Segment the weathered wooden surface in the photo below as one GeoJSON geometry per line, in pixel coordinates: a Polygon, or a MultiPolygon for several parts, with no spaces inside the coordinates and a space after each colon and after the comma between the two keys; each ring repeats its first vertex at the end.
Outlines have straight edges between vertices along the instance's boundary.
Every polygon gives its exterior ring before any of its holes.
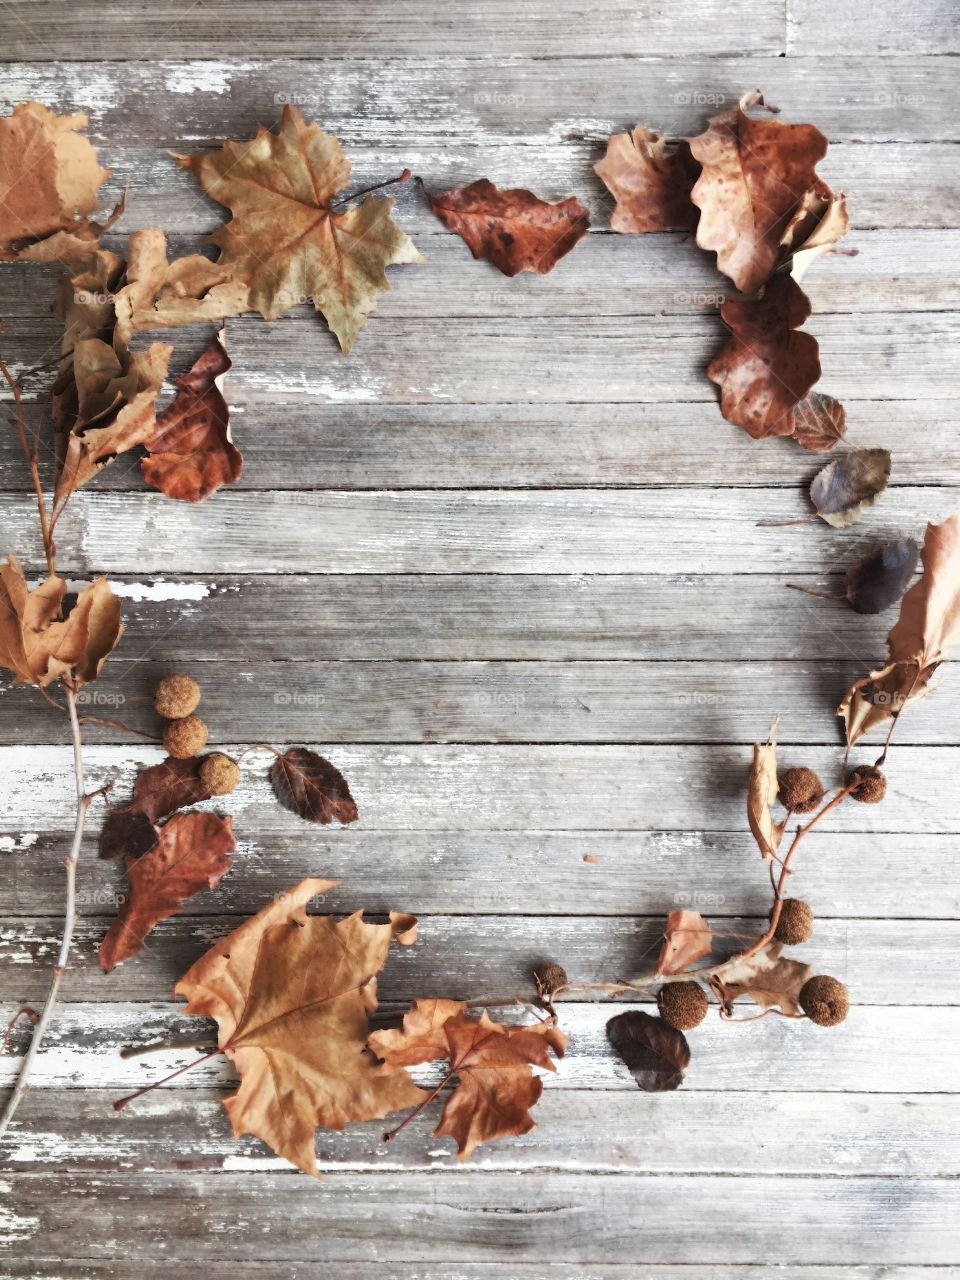
{"type": "MultiPolygon", "coordinates": [[[[94,953],[124,885],[120,867],[96,861],[97,804],[82,855],[78,944],[37,1082],[0,1152],[0,1280],[172,1280],[200,1267],[210,1279],[305,1280],[330,1262],[343,1280],[401,1273],[418,1280],[960,1280],[957,972],[960,947],[960,744],[956,671],[900,724],[883,806],[846,805],[804,844],[791,887],[819,916],[807,959],[849,982],[855,1008],[836,1032],[773,1018],[698,1029],[686,1089],[669,1097],[641,1094],[606,1049],[604,1005],[566,1004],[571,1052],[539,1103],[537,1129],[458,1165],[426,1114],[385,1147],[379,1123],[317,1138],[322,1184],[296,1176],[255,1140],[233,1140],[221,1103],[232,1069],[215,1059],[115,1116],[114,1097],[188,1062],[196,1049],[122,1059],[121,1047],[209,1033],[168,999],[174,980],[204,948],[283,887],[311,873],[341,878],[323,909],[418,910],[422,940],[382,975],[382,1015],[395,1018],[410,994],[507,994],[526,989],[530,966],[552,954],[580,978],[618,977],[650,966],[664,912],[692,905],[730,936],[755,928],[768,906],[767,874],[744,827],[743,790],[751,743],[780,711],[783,760],[840,776],[837,700],[850,679],[880,661],[891,614],[869,619],[784,586],[842,591],[843,570],[882,538],[921,531],[959,505],[957,255],[960,244],[956,14],[951,5],[757,0],[685,5],[529,3],[219,2],[116,6],[15,0],[0,6],[0,102],[36,99],[87,113],[114,191],[131,188],[123,230],[163,225],[173,253],[193,252],[225,216],[166,155],[248,135],[290,101],[344,139],[355,189],[409,165],[435,190],[480,176],[587,203],[592,233],[550,276],[505,280],[439,227],[412,183],[396,189],[397,215],[428,261],[399,271],[348,359],[305,307],[269,326],[251,316],[229,321],[231,425],[247,461],[241,484],[195,509],[165,502],[125,460],[77,498],[59,530],[60,565],[74,580],[109,572],[123,597],[127,632],[110,670],[83,709],[151,731],[150,686],[170,664],[197,672],[216,743],[308,741],[347,773],[363,815],[356,829],[310,831],[270,800],[259,756],[226,802],[240,838],[232,874],[157,931],[144,955],[105,977],[94,953]],[[820,461],[781,442],[753,442],[721,420],[703,368],[724,338],[714,310],[727,282],[685,236],[617,237],[609,232],[610,197],[591,170],[608,133],[640,120],[680,137],[757,84],[793,119],[813,119],[832,140],[822,173],[849,196],[856,256],[823,259],[808,277],[827,390],[846,400],[851,443],[894,450],[892,488],[855,528],[757,528],[756,521],[806,515],[805,487],[820,461]]],[[[62,721],[44,702],[0,681],[0,1022],[41,995],[57,932],[72,776],[62,721]]],[[[2,352],[16,370],[50,358],[59,333],[46,308],[55,270],[0,269],[2,352]]],[[[0,434],[0,548],[41,569],[33,510],[11,432],[0,434]]],[[[88,779],[121,803],[156,746],[91,723],[88,779]]],[[[181,369],[207,338],[192,328],[174,334],[181,369]]],[[[29,1030],[20,1023],[0,1072],[10,1082],[29,1030]]]]}

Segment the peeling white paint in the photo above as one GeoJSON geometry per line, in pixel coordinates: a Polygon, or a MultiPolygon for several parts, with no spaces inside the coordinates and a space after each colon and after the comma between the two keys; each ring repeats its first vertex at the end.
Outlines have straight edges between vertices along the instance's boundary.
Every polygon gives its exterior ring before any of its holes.
{"type": "Polygon", "coordinates": [[[251,69],[250,64],[241,64],[234,62],[214,62],[179,63],[162,67],[164,89],[170,93],[179,94],[209,93],[223,95],[231,90],[234,75],[251,69]]]}
{"type": "Polygon", "coordinates": [[[18,837],[7,835],[0,836],[0,852],[12,852],[29,849],[35,845],[39,838],[38,833],[28,832],[22,834],[18,837]]]}
{"type": "Polygon", "coordinates": [[[6,1181],[0,1181],[0,1244],[13,1243],[17,1241],[28,1240],[34,1236],[39,1226],[39,1218],[29,1215],[20,1215],[3,1200],[13,1192],[12,1184],[6,1181]]]}

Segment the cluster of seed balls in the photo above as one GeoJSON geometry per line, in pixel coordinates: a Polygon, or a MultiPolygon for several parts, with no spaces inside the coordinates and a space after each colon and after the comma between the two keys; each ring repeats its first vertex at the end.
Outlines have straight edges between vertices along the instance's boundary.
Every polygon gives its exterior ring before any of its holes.
{"type": "MultiPolygon", "coordinates": [[[[194,713],[201,699],[201,690],[196,680],[186,674],[175,673],[163,677],[157,685],[154,696],[154,705],[157,713],[167,721],[162,737],[163,746],[172,758],[187,759],[199,755],[208,741],[208,728],[204,720],[194,713]]],[[[199,777],[204,791],[211,796],[228,794],[234,790],[239,780],[240,773],[238,764],[224,752],[212,752],[201,759],[199,777]]]]}
{"type": "MultiPolygon", "coordinates": [[[[832,1026],[842,1022],[847,1016],[849,1005],[847,988],[842,982],[828,975],[815,975],[804,984],[799,993],[799,1003],[805,1014],[817,1025],[832,1026]]],[[[657,996],[660,1015],[668,1024],[681,1031],[695,1028],[707,1014],[709,1004],[706,992],[696,982],[688,981],[664,985],[657,996]]],[[[816,810],[824,800],[825,790],[817,774],[807,766],[786,769],[778,778],[780,802],[792,814],[804,814],[816,810]]],[[[797,945],[808,940],[813,934],[814,916],[809,905],[801,899],[787,898],[782,901],[780,913],[774,933],[774,939],[786,945],[797,945]]],[[[854,787],[850,794],[851,798],[863,803],[879,803],[885,797],[887,782],[885,775],[875,766],[859,766],[848,774],[846,782],[854,787]]]]}

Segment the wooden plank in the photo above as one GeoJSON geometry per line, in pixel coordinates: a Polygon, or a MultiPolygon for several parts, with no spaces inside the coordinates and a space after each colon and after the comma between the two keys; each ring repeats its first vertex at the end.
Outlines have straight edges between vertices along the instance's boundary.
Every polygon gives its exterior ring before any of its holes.
{"type": "MultiPolygon", "coordinates": [[[[250,662],[240,643],[233,644],[237,660],[203,663],[204,715],[216,736],[230,741],[311,738],[320,730],[329,742],[752,743],[774,707],[790,713],[790,739],[795,743],[833,744],[839,725],[833,713],[847,687],[864,672],[864,660],[852,653],[839,663],[742,662],[427,662],[250,662]]],[[[84,690],[79,701],[85,713],[121,719],[146,733],[159,733],[160,723],[152,709],[153,689],[171,665],[127,654],[96,687],[84,690]]],[[[64,732],[64,715],[4,675],[0,680],[0,732],[0,744],[56,743],[64,732]]],[[[902,744],[951,746],[960,743],[960,664],[948,666],[938,697],[921,700],[901,722],[896,739],[902,744]]],[[[94,729],[98,742],[130,742],[137,734],[107,725],[94,729]]]]}
{"type": "Polygon", "coordinates": [[[335,68],[326,60],[251,57],[183,62],[102,63],[92,83],[89,64],[65,60],[0,64],[0,92],[9,103],[35,98],[68,111],[88,111],[93,136],[110,149],[153,141],[163,146],[215,144],[221,136],[251,136],[258,122],[275,122],[285,100],[343,138],[394,139],[412,146],[435,140],[444,148],[452,136],[488,144],[511,139],[515,147],[587,137],[593,141],[642,121],[674,137],[699,132],[709,115],[732,106],[748,85],[760,85],[790,120],[812,120],[833,142],[956,141],[958,88],[950,63],[942,58],[902,55],[891,61],[847,56],[845,45],[830,50],[830,58],[722,57],[709,48],[706,57],[685,54],[682,69],[672,59],[644,61],[642,71],[622,47],[598,62],[583,49],[569,56],[540,56],[553,49],[541,43],[532,57],[511,48],[509,61],[454,55],[379,59],[374,73],[362,48],[337,54],[335,68]]]}
{"type": "Polygon", "coordinates": [[[559,1251],[571,1262],[588,1263],[651,1255],[664,1262],[708,1262],[765,1262],[772,1256],[785,1263],[956,1263],[956,1234],[943,1229],[960,1204],[956,1181],[935,1179],[809,1178],[591,1175],[529,1171],[520,1182],[515,1174],[491,1172],[471,1178],[426,1172],[378,1175],[333,1172],[321,1182],[279,1174],[27,1175],[19,1176],[5,1207],[8,1235],[21,1259],[68,1249],[76,1238],[84,1239],[87,1259],[111,1259],[121,1241],[126,1259],[155,1258],[176,1221],[178,1260],[182,1263],[229,1259],[236,1262],[268,1252],[276,1260],[313,1262],[321,1239],[324,1261],[362,1260],[422,1265],[426,1261],[456,1263],[465,1251],[474,1260],[542,1261],[559,1251]]]}
{"type": "MultiPolygon", "coordinates": [[[[953,1047],[960,1032],[960,1008],[854,1006],[840,1029],[814,1027],[805,1019],[770,1018],[731,1024],[712,1016],[690,1035],[692,1058],[683,1087],[695,1091],[767,1092],[772,1110],[781,1093],[958,1093],[953,1047]]],[[[214,1033],[211,1021],[184,1016],[182,1005],[166,1002],[61,1004],[31,1076],[34,1088],[132,1091],[198,1059],[196,1047],[155,1051],[146,1056],[122,1058],[122,1047],[152,1044],[169,1037],[190,1042],[214,1033]]],[[[561,1021],[571,1040],[559,1072],[544,1074],[544,1091],[597,1090],[616,1094],[637,1089],[625,1066],[613,1057],[605,1032],[608,1018],[630,1006],[617,1001],[600,1004],[565,1004],[561,1021]]],[[[195,1066],[163,1089],[171,1093],[236,1084],[233,1068],[225,1057],[219,1055],[195,1066]]],[[[10,1085],[30,1032],[21,1020],[12,1037],[12,1051],[0,1058],[0,1085],[10,1085]]],[[[445,1079],[441,1064],[415,1068],[416,1079],[429,1088],[445,1079]]],[[[385,1020],[398,1017],[404,1006],[382,1006],[377,1018],[385,1020]]],[[[135,1122],[137,1103],[131,1103],[122,1121],[106,1115],[111,1123],[135,1122]]],[[[17,1007],[7,1002],[1,1010],[4,1026],[17,1007]]],[[[500,1018],[512,1018],[510,1009],[499,1011],[500,1018]]]]}
{"type": "Polygon", "coordinates": [[[879,55],[898,60],[902,55],[921,54],[947,54],[960,52],[960,26],[957,21],[956,7],[947,0],[927,0],[924,4],[905,9],[893,0],[884,0],[867,6],[848,0],[826,6],[814,0],[788,0],[788,54],[829,56],[840,50],[872,56],[879,55]]]}
{"type": "MultiPolygon", "coordinates": [[[[744,797],[751,752],[747,746],[579,746],[559,745],[395,746],[331,745],[312,743],[345,773],[360,807],[362,828],[371,831],[492,831],[703,830],[723,830],[745,833],[744,797]]],[[[960,832],[960,791],[953,785],[959,753],[954,748],[895,746],[888,765],[889,795],[883,805],[844,804],[823,821],[824,831],[951,833],[960,832]]],[[[0,747],[0,783],[7,801],[0,816],[0,830],[16,835],[64,827],[73,811],[73,777],[69,747],[0,747]]],[[[262,775],[270,759],[252,757],[229,806],[239,832],[307,835],[300,819],[273,803],[262,775]]],[[[85,751],[90,789],[110,782],[116,795],[127,796],[138,767],[162,760],[161,749],[140,743],[121,746],[91,746],[85,751]]],[[[806,746],[801,757],[830,784],[839,776],[842,749],[806,746]]],[[[781,726],[782,758],[796,760],[786,726],[781,726]]],[[[101,822],[99,807],[90,813],[92,831],[101,822]]],[[[355,833],[348,828],[336,834],[347,843],[355,833]]],[[[238,751],[237,744],[220,743],[224,750],[238,751]]],[[[859,758],[873,758],[869,746],[859,758]]]]}
{"type": "Polygon", "coordinates": [[[589,11],[570,0],[531,0],[519,14],[508,0],[489,0],[481,12],[468,0],[452,0],[439,15],[428,0],[412,0],[400,10],[369,0],[325,0],[321,18],[314,7],[299,0],[276,0],[267,11],[254,0],[207,0],[201,15],[188,0],[173,0],[160,11],[133,5],[105,12],[91,0],[65,10],[53,0],[12,0],[0,30],[5,59],[46,61],[59,59],[138,60],[148,46],[154,59],[201,57],[246,59],[295,54],[300,58],[439,56],[482,57],[604,55],[678,58],[688,54],[783,54],[785,47],[784,10],[778,0],[695,0],[680,24],[670,12],[652,4],[607,3],[589,11]]]}
{"type": "MultiPolygon", "coordinates": [[[[594,916],[660,915],[675,907],[694,907],[714,919],[741,912],[759,915],[769,909],[769,881],[744,832],[656,831],[441,833],[306,830],[301,826],[281,832],[265,830],[274,815],[264,804],[256,826],[249,811],[237,826],[238,850],[232,871],[214,894],[201,894],[184,905],[185,916],[245,915],[257,912],[281,885],[291,885],[312,874],[341,879],[340,886],[324,896],[325,910],[347,913],[361,906],[381,913],[403,905],[424,913],[470,911],[471,915],[564,916],[587,912],[594,916]]],[[[831,832],[827,837],[807,840],[792,876],[790,891],[810,901],[818,912],[838,918],[950,919],[960,915],[960,883],[953,870],[954,836],[945,834],[831,832]]],[[[44,915],[60,908],[64,890],[62,858],[67,839],[65,815],[59,815],[60,826],[0,837],[0,911],[8,915],[44,915]]],[[[85,844],[78,874],[81,913],[95,916],[111,911],[126,885],[119,865],[97,861],[94,837],[85,844]]]]}
{"type": "MultiPolygon", "coordinates": [[[[381,1001],[401,1003],[413,992],[439,992],[463,1000],[486,994],[507,997],[533,990],[532,968],[550,958],[561,962],[573,981],[606,981],[650,975],[656,966],[666,915],[666,903],[662,915],[614,918],[538,916],[421,916],[418,944],[390,961],[377,984],[381,1001]]],[[[960,1005],[954,974],[960,966],[960,921],[851,921],[834,918],[834,905],[820,892],[811,895],[817,921],[814,939],[791,955],[845,981],[857,1003],[876,1005],[960,1005]],[[922,967],[913,962],[922,953],[922,967]]],[[[166,998],[177,978],[210,947],[236,927],[238,918],[220,915],[166,920],[151,934],[143,953],[104,979],[96,954],[113,910],[105,902],[88,909],[78,925],[71,965],[61,991],[66,1001],[125,1002],[166,998]]],[[[62,921],[52,916],[53,901],[42,919],[19,916],[0,919],[0,1001],[35,1003],[43,998],[59,945],[62,921]]],[[[766,918],[728,915],[729,908],[714,920],[717,957],[733,954],[761,934],[766,918]]],[[[396,907],[416,909],[418,904],[396,897],[396,907]]],[[[805,882],[815,888],[808,869],[805,882]]],[[[217,910],[217,894],[208,899],[217,910]]],[[[330,910],[324,901],[315,910],[330,910]]]]}
{"type": "MultiPolygon", "coordinates": [[[[145,1276],[152,1280],[183,1280],[180,1265],[144,1259],[131,1264],[118,1259],[99,1263],[65,1257],[55,1260],[41,1259],[22,1264],[16,1261],[4,1263],[3,1280],[139,1280],[145,1276]]],[[[551,1262],[546,1272],[542,1263],[510,1262],[511,1280],[596,1280],[691,1280],[692,1266],[683,1264],[645,1264],[641,1274],[633,1263],[590,1264],[551,1262]]],[[[419,1261],[405,1265],[403,1274],[411,1280],[500,1280],[504,1263],[465,1262],[430,1264],[419,1261]]],[[[876,1280],[876,1270],[871,1267],[831,1265],[826,1273],[821,1266],[778,1266],[776,1280],[876,1280]]],[[[254,1280],[309,1280],[311,1264],[277,1263],[246,1258],[243,1263],[244,1276],[254,1280]]],[[[696,1264],[696,1280],[765,1280],[769,1273],[764,1264],[717,1266],[696,1264]]],[[[884,1266],[883,1280],[960,1280],[960,1267],[884,1266]]],[[[383,1263],[338,1262],[337,1280],[382,1280],[383,1263]]],[[[203,1271],[208,1280],[236,1280],[236,1263],[204,1262],[203,1271]]]]}
{"type": "MultiPolygon", "coordinates": [[[[892,487],[861,523],[836,531],[818,520],[796,527],[757,527],[761,519],[788,521],[807,516],[811,509],[802,490],[725,490],[399,491],[221,492],[208,504],[179,504],[155,494],[79,491],[58,526],[58,569],[72,576],[91,573],[166,574],[175,563],[178,573],[213,575],[265,572],[318,573],[582,573],[725,574],[736,564],[764,574],[837,573],[887,537],[922,536],[926,522],[942,522],[957,506],[957,491],[946,487],[892,487]]],[[[5,552],[16,554],[29,569],[40,568],[36,506],[26,494],[0,494],[0,520],[7,528],[5,552]]]]}
{"type": "MultiPolygon", "coordinates": [[[[770,1094],[696,1092],[682,1089],[668,1100],[636,1091],[609,1096],[598,1092],[547,1091],[536,1108],[537,1127],[528,1134],[481,1148],[461,1172],[471,1178],[474,1169],[525,1172],[538,1168],[576,1171],[657,1173],[824,1175],[841,1177],[884,1176],[955,1176],[960,1170],[960,1123],[954,1098],[935,1094],[886,1095],[778,1094],[773,1105],[770,1094]]],[[[135,1116],[115,1120],[110,1091],[41,1089],[29,1093],[0,1149],[4,1169],[16,1172],[184,1171],[281,1172],[290,1168],[251,1136],[235,1140],[221,1103],[223,1094],[213,1090],[158,1090],[138,1102],[135,1116]]],[[[420,1115],[386,1151],[381,1144],[383,1121],[349,1126],[342,1134],[319,1133],[317,1155],[322,1170],[382,1171],[421,1168],[452,1172],[449,1142],[433,1137],[434,1115],[420,1115]]]]}

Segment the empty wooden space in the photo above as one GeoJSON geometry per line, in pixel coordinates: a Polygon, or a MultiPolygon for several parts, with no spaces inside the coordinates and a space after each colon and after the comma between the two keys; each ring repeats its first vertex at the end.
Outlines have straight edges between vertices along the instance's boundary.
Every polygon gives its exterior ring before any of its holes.
{"type": "MultiPolygon", "coordinates": [[[[355,190],[409,167],[433,191],[483,176],[554,199],[575,193],[591,210],[590,236],[548,276],[502,277],[435,221],[413,182],[396,189],[398,218],[427,260],[399,270],[348,358],[306,305],[270,324],[250,315],[229,321],[231,430],[246,459],[240,483],[193,507],[151,492],[128,456],[78,495],[59,528],[59,567],[74,583],[107,573],[122,598],[126,633],[87,710],[152,731],[151,689],[164,670],[186,668],[200,679],[212,741],[228,750],[261,741],[315,745],[348,775],[362,818],[351,829],[310,828],[272,802],[259,755],[228,802],[240,845],[229,877],[157,929],[144,953],[104,976],[95,955],[123,882],[120,867],[96,860],[97,806],[82,850],[76,947],[33,1086],[0,1150],[0,1279],[168,1280],[201,1270],[211,1280],[305,1280],[326,1269],[346,1280],[922,1280],[960,1280],[960,1096],[955,1063],[960,1034],[960,682],[954,665],[900,725],[883,806],[844,805],[803,847],[791,888],[819,917],[809,959],[849,983],[854,1008],[836,1031],[771,1017],[731,1027],[713,1017],[689,1036],[694,1057],[680,1092],[644,1095],[605,1045],[606,1005],[572,1000],[561,1007],[572,1045],[523,1138],[488,1145],[463,1165],[426,1113],[386,1147],[380,1122],[317,1136],[322,1183],[300,1176],[254,1139],[234,1140],[222,1106],[233,1072],[217,1057],[115,1115],[114,1098],[189,1062],[194,1048],[124,1058],[124,1047],[209,1036],[211,1023],[182,1016],[170,988],[196,957],[279,891],[309,874],[339,878],[321,909],[418,912],[421,940],[383,973],[379,1017],[395,1018],[412,995],[510,995],[549,957],[586,982],[649,969],[668,910],[692,905],[733,940],[754,931],[768,908],[769,882],[746,829],[745,786],[752,745],[779,712],[783,760],[838,778],[843,756],[836,706],[849,681],[882,661],[892,613],[869,618],[787,587],[841,592],[845,569],[883,537],[921,534],[959,507],[960,187],[956,8],[945,0],[692,0],[687,5],[563,0],[321,0],[175,0],[162,4],[6,0],[0,7],[0,100],[87,111],[113,196],[128,186],[128,211],[107,242],[161,225],[173,256],[195,251],[225,215],[170,158],[274,125],[288,101],[342,138],[355,190]],[[723,421],[704,369],[723,337],[716,307],[728,282],[686,234],[622,237],[609,231],[610,196],[591,170],[609,133],[641,121],[680,137],[757,85],[792,119],[816,122],[832,142],[821,172],[849,197],[853,256],[827,256],[807,276],[827,391],[845,401],[852,444],[893,450],[891,489],[852,529],[757,524],[801,518],[817,459],[781,441],[755,443],[723,421]]],[[[4,674],[0,688],[0,1023],[42,998],[57,949],[73,781],[64,718],[4,674]]],[[[16,371],[50,359],[60,335],[49,309],[56,267],[0,266],[0,352],[16,371]]],[[[32,497],[11,430],[0,434],[0,551],[43,569],[32,497]]],[[[122,729],[87,727],[89,783],[122,798],[157,748],[122,729]]],[[[0,1062],[0,1086],[11,1084],[30,1029],[20,1024],[0,1062]]],[[[208,334],[178,332],[176,372],[196,358],[208,334]]]]}

